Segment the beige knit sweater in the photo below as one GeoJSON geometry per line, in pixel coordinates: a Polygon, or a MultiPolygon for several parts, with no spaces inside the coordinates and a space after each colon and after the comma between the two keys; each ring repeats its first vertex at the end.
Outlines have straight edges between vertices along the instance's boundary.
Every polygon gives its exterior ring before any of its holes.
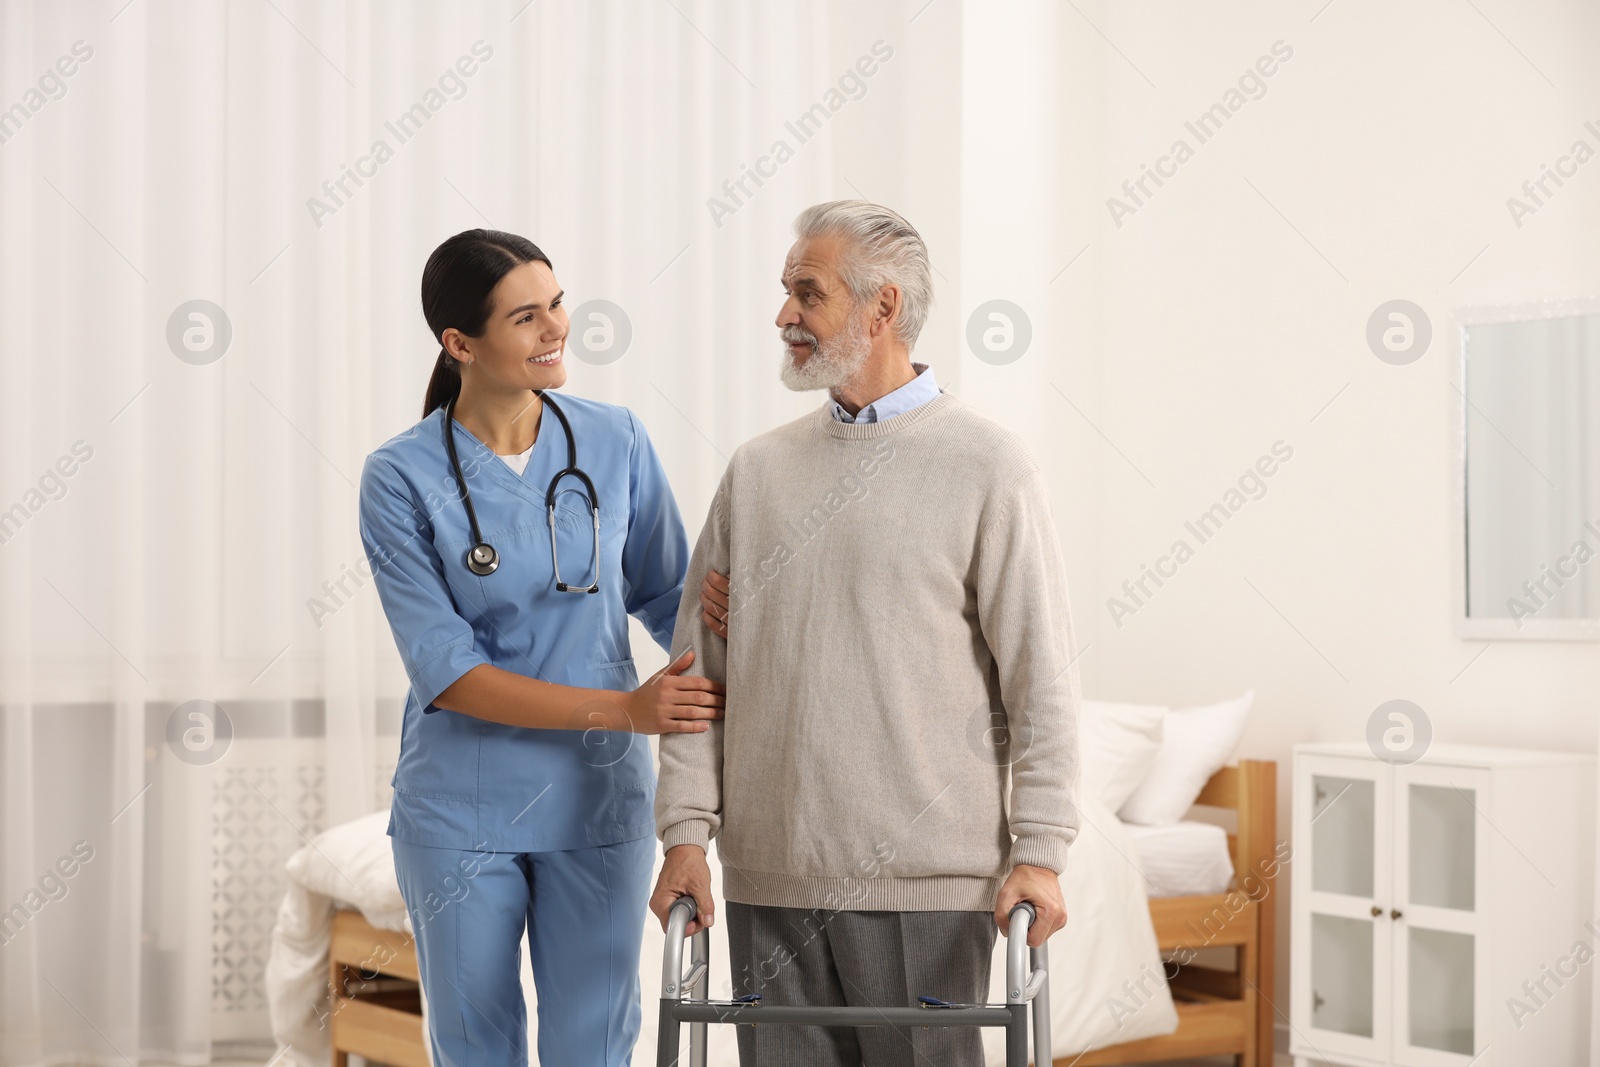
{"type": "Polygon", "coordinates": [[[692,646],[698,655],[690,671],[726,684],[726,718],[705,732],[662,735],[656,813],[664,848],[717,838],[726,899],[752,904],[837,910],[989,910],[1010,867],[1030,863],[1060,872],[1079,826],[1077,717],[1080,697],[1065,575],[1044,478],[1019,438],[947,393],[919,407],[875,424],[839,423],[823,407],[741,445],[726,468],[689,566],[673,642],[673,659],[692,646]],[[708,567],[731,575],[729,638],[713,635],[703,622],[698,592],[708,567]]]}

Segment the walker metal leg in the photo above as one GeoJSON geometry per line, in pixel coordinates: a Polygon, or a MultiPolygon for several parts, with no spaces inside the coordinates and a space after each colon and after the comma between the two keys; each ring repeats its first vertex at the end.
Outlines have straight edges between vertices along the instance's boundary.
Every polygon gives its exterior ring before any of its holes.
{"type": "MultiPolygon", "coordinates": [[[[709,930],[703,929],[691,937],[691,971],[700,974],[690,993],[690,1000],[704,1002],[709,1000],[710,977],[709,966],[710,947],[709,942],[709,930]]],[[[690,1067],[706,1067],[708,1043],[707,1036],[707,1022],[695,1022],[690,1024],[690,1067]]]]}
{"type": "Polygon", "coordinates": [[[677,1067],[681,1039],[680,1024],[673,1013],[672,1006],[675,1002],[668,998],[661,998],[657,1042],[657,1067],[677,1067]]]}
{"type": "Polygon", "coordinates": [[[1048,942],[1030,950],[1033,970],[1044,975],[1032,1002],[1033,1044],[1033,1060],[1036,1067],[1049,1067],[1053,1060],[1053,1048],[1049,994],[1048,963],[1048,942]]]}
{"type": "Polygon", "coordinates": [[[1012,1017],[1006,1028],[1006,1061],[1007,1067],[1028,1067],[1028,1005],[1024,1003],[1015,1003],[1008,1006],[1012,1017]]]}

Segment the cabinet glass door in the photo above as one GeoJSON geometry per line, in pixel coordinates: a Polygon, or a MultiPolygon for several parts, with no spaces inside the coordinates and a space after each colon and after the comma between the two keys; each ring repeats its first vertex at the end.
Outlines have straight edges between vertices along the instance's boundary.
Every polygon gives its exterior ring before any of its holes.
{"type": "Polygon", "coordinates": [[[1375,950],[1374,923],[1370,920],[1334,915],[1313,911],[1311,915],[1311,965],[1312,981],[1311,1026],[1316,1029],[1369,1039],[1374,1037],[1375,979],[1375,950]]]}
{"type": "Polygon", "coordinates": [[[1395,904],[1391,910],[1397,991],[1395,1061],[1413,1067],[1436,1067],[1465,1063],[1480,1051],[1487,1038],[1477,1031],[1486,976],[1478,953],[1482,926],[1478,910],[1485,849],[1483,810],[1488,776],[1481,770],[1417,764],[1395,770],[1395,904]]]}
{"type": "Polygon", "coordinates": [[[1298,759],[1293,890],[1307,906],[1296,908],[1295,934],[1307,947],[1293,976],[1295,1025],[1308,1047],[1296,1051],[1317,1059],[1342,1052],[1376,1059],[1388,1049],[1390,925],[1377,899],[1389,882],[1388,798],[1391,769],[1378,761],[1306,755],[1298,759]]]}
{"type": "Polygon", "coordinates": [[[1330,893],[1369,899],[1374,896],[1376,856],[1375,839],[1377,782],[1373,778],[1346,777],[1329,774],[1312,774],[1311,779],[1312,890],[1321,893],[1330,893]]]}

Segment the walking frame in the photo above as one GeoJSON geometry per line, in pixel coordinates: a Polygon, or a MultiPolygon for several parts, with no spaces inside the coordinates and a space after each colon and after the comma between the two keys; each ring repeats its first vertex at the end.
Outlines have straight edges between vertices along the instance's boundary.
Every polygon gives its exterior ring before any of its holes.
{"type": "Polygon", "coordinates": [[[931,998],[922,998],[922,1006],[847,1006],[761,1005],[759,993],[734,1001],[710,1001],[710,931],[702,928],[691,939],[689,971],[683,970],[683,947],[687,925],[697,912],[693,897],[681,896],[673,903],[667,919],[656,1067],[680,1067],[680,1025],[689,1024],[690,1046],[687,1067],[706,1067],[706,1024],[764,1025],[887,1026],[913,1027],[946,1026],[1004,1027],[1006,1031],[1006,1067],[1028,1067],[1028,1009],[1031,1001],[1034,1062],[1043,1066],[1052,1063],[1047,944],[1029,949],[1026,942],[1029,928],[1036,918],[1035,908],[1025,901],[1016,905],[1009,914],[1005,1005],[945,1006],[931,998]]]}

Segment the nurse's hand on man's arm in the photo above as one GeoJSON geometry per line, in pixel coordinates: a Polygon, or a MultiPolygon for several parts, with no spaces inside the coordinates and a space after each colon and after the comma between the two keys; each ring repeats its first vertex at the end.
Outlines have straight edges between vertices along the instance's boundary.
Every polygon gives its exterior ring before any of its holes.
{"type": "Polygon", "coordinates": [[[710,728],[710,720],[724,718],[724,687],[714,680],[682,674],[695,658],[695,651],[690,649],[635,690],[623,697],[628,724],[612,724],[610,728],[645,734],[662,734],[676,732],[703,732],[710,728]]]}
{"type": "Polygon", "coordinates": [[[726,639],[728,635],[727,621],[729,613],[729,596],[730,584],[727,576],[709,568],[703,580],[700,598],[703,608],[703,619],[712,632],[726,639]]]}
{"type": "Polygon", "coordinates": [[[723,718],[724,687],[713,680],[681,674],[696,658],[692,648],[636,689],[625,692],[554,684],[486,664],[477,664],[437,695],[431,706],[509,725],[528,728],[579,730],[600,729],[640,733],[705,732],[712,721],[723,718]]]}
{"type": "Polygon", "coordinates": [[[685,936],[690,936],[713,925],[715,905],[711,890],[711,878],[705,850],[698,845],[685,844],[674,846],[665,853],[664,864],[649,903],[650,910],[656,915],[665,931],[670,910],[675,901],[686,894],[696,901],[697,914],[686,927],[685,936]]]}

